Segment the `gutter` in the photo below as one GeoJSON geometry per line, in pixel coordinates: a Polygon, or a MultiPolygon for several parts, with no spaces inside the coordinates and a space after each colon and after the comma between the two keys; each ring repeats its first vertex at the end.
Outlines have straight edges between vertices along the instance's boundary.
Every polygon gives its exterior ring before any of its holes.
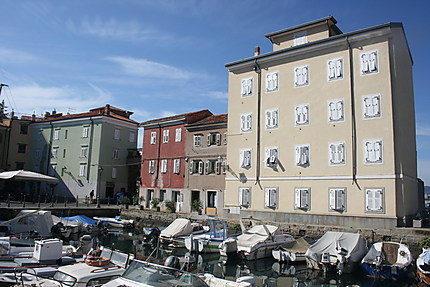
{"type": "Polygon", "coordinates": [[[256,120],[257,126],[257,136],[256,134],[257,140],[256,165],[256,180],[255,184],[257,185],[258,184],[261,188],[260,181],[260,163],[261,165],[260,159],[261,155],[260,148],[261,144],[260,140],[261,136],[261,126],[260,126],[261,108],[261,69],[258,63],[258,59],[255,59],[255,65],[254,70],[257,74],[257,83],[258,87],[257,98],[257,116],[256,120]]]}

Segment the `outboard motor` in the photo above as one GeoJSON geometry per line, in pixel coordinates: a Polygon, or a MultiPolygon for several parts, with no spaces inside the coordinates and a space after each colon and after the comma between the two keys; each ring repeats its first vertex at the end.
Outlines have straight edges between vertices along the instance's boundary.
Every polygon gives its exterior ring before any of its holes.
{"type": "Polygon", "coordinates": [[[175,256],[172,255],[167,257],[164,263],[164,266],[180,270],[180,265],[179,258],[175,256]]]}
{"type": "Polygon", "coordinates": [[[149,243],[149,242],[153,243],[157,242],[159,237],[161,233],[160,229],[156,227],[152,228],[149,234],[145,236],[144,241],[145,243],[149,243]]]}

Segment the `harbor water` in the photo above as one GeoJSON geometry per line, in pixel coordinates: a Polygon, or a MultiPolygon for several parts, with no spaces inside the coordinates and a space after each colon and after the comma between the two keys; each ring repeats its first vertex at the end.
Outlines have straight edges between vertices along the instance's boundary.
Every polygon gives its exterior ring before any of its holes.
{"type": "Polygon", "coordinates": [[[338,275],[334,272],[325,274],[311,269],[307,269],[305,264],[280,264],[272,258],[263,259],[251,261],[245,261],[238,259],[226,261],[216,253],[208,254],[189,254],[185,248],[172,248],[168,246],[161,245],[159,247],[144,243],[144,234],[135,229],[130,231],[116,231],[98,235],[99,243],[104,246],[135,254],[136,258],[140,259],[144,259],[150,255],[152,259],[161,261],[171,255],[178,256],[185,265],[185,258],[189,258],[189,264],[187,265],[190,271],[198,273],[209,273],[221,278],[232,280],[242,276],[253,276],[256,280],[256,285],[260,287],[278,287],[301,286],[421,286],[415,279],[412,273],[412,277],[401,281],[383,280],[376,280],[367,277],[359,270],[352,274],[346,274],[338,275]]]}

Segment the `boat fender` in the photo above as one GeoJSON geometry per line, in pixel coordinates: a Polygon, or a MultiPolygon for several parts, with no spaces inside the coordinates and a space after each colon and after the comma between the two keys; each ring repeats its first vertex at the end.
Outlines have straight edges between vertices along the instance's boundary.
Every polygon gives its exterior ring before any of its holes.
{"type": "Polygon", "coordinates": [[[90,266],[94,266],[99,267],[108,265],[109,261],[108,259],[101,257],[87,257],[87,259],[85,261],[86,264],[90,266]]]}
{"type": "Polygon", "coordinates": [[[164,263],[164,266],[177,269],[180,269],[180,265],[179,258],[175,256],[172,255],[167,257],[164,263]]]}
{"type": "Polygon", "coordinates": [[[401,250],[399,254],[401,255],[399,256],[406,257],[407,256],[406,252],[402,250],[402,252],[401,250]]]}

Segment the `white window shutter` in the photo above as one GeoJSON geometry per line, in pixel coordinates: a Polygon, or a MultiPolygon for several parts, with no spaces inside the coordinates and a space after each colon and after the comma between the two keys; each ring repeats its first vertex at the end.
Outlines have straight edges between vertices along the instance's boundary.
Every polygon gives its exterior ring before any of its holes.
{"type": "Polygon", "coordinates": [[[300,165],[301,163],[301,148],[302,147],[298,146],[296,148],[295,158],[296,162],[296,165],[300,165]]]}
{"type": "Polygon", "coordinates": [[[221,143],[221,135],[222,134],[218,133],[216,135],[216,144],[219,146],[221,143]]]}
{"type": "Polygon", "coordinates": [[[307,67],[303,67],[302,70],[302,75],[303,79],[302,82],[303,84],[301,85],[307,85],[309,81],[308,79],[309,79],[308,67],[306,66],[307,67]]]}
{"type": "Polygon", "coordinates": [[[203,174],[204,169],[203,165],[204,165],[203,161],[199,161],[198,164],[198,170],[199,174],[203,174]]]}
{"type": "Polygon", "coordinates": [[[383,209],[383,203],[382,196],[383,198],[382,190],[375,190],[374,200],[375,204],[374,206],[375,210],[380,211],[384,210],[383,209]]]}
{"type": "Polygon", "coordinates": [[[266,207],[270,207],[270,189],[266,189],[265,192],[265,205],[266,207]]]}
{"type": "Polygon", "coordinates": [[[375,201],[374,194],[373,190],[366,190],[366,210],[370,211],[375,210],[375,201]]]}
{"type": "Polygon", "coordinates": [[[341,210],[345,210],[345,191],[342,189],[337,189],[336,192],[336,209],[341,210]]]}
{"type": "Polygon", "coordinates": [[[376,52],[372,52],[371,54],[370,52],[369,59],[369,70],[372,71],[377,71],[377,56],[376,52]]]}
{"type": "Polygon", "coordinates": [[[241,206],[244,206],[243,196],[244,190],[244,188],[239,188],[238,198],[239,202],[240,207],[241,206]]]}
{"type": "Polygon", "coordinates": [[[266,148],[265,151],[265,162],[267,166],[270,165],[270,148],[266,148]]]}
{"type": "Polygon", "coordinates": [[[335,67],[336,74],[336,78],[341,78],[343,76],[342,65],[342,59],[338,59],[337,61],[336,59],[336,69],[335,67]]]}
{"type": "Polygon", "coordinates": [[[329,192],[329,209],[331,210],[335,210],[336,208],[336,189],[330,189],[329,192]]]}
{"type": "Polygon", "coordinates": [[[221,172],[221,162],[216,162],[216,174],[220,174],[221,172]]]}
{"type": "Polygon", "coordinates": [[[309,191],[305,189],[303,189],[301,190],[300,199],[300,207],[306,209],[308,209],[309,205],[309,191]]]}
{"type": "Polygon", "coordinates": [[[363,74],[367,73],[369,70],[369,65],[368,67],[369,59],[368,54],[362,54],[361,57],[361,69],[363,74]]]}
{"type": "Polygon", "coordinates": [[[193,161],[191,161],[190,164],[189,169],[189,173],[192,174],[193,174],[195,166],[195,162],[193,161]]]}
{"type": "Polygon", "coordinates": [[[266,128],[270,128],[271,126],[271,113],[272,112],[268,111],[266,113],[266,128]]]}
{"type": "Polygon", "coordinates": [[[335,69],[335,65],[334,61],[329,61],[328,64],[328,76],[329,74],[328,78],[330,79],[334,79],[336,75],[335,69]]]}
{"type": "Polygon", "coordinates": [[[209,170],[210,162],[208,161],[206,161],[205,166],[205,173],[208,174],[209,174],[209,170]]]}
{"type": "Polygon", "coordinates": [[[207,137],[207,146],[210,146],[211,144],[211,134],[208,134],[207,137]]]}
{"type": "Polygon", "coordinates": [[[300,202],[300,189],[296,188],[295,191],[294,197],[295,201],[294,199],[295,208],[299,208],[301,207],[300,202]]]}
{"type": "Polygon", "coordinates": [[[247,188],[245,190],[244,188],[243,201],[243,202],[245,206],[249,206],[250,204],[250,190],[251,189],[247,188]]]}

